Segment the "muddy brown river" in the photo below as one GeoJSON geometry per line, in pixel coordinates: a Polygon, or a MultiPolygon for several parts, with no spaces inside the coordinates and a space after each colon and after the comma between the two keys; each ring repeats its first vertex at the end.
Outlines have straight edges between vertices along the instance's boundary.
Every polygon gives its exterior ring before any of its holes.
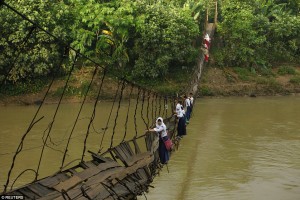
{"type": "MultiPolygon", "coordinates": [[[[166,167],[160,172],[160,176],[156,177],[147,195],[148,200],[162,199],[167,200],[192,200],[196,199],[203,200],[300,200],[300,97],[260,97],[258,98],[240,98],[198,99],[191,122],[188,128],[188,135],[182,140],[178,151],[173,154],[168,166],[169,172],[166,167]]],[[[7,106],[0,109],[0,192],[3,189],[11,163],[13,154],[37,107],[38,106],[7,106]]],[[[55,172],[59,169],[66,141],[71,130],[80,104],[63,104],[54,124],[49,145],[54,148],[46,148],[41,164],[40,178],[55,172]]],[[[46,105],[40,115],[45,117],[31,131],[24,143],[24,152],[20,153],[13,171],[12,180],[26,168],[35,168],[40,156],[42,137],[49,124],[56,105],[46,105]]],[[[73,134],[65,164],[81,157],[84,137],[92,108],[92,103],[84,107],[79,121],[73,134]]],[[[97,152],[100,148],[100,142],[103,134],[111,103],[100,103],[97,111],[94,125],[87,143],[87,149],[97,152]]],[[[120,119],[116,129],[117,134],[114,140],[114,145],[121,141],[124,133],[124,124],[126,116],[127,102],[121,105],[120,119]]],[[[32,181],[34,177],[32,173],[27,172],[17,181],[16,187],[32,181]]],[[[112,123],[111,121],[101,148],[106,149],[110,144],[112,123]]],[[[125,139],[131,139],[135,133],[133,119],[129,119],[128,132],[125,139]]],[[[141,134],[145,128],[143,121],[138,118],[138,130],[141,134]]],[[[129,111],[134,113],[134,105],[129,111]]],[[[142,195],[139,199],[146,199],[142,195]]],[[[89,158],[88,152],[85,158],[89,158]]]]}

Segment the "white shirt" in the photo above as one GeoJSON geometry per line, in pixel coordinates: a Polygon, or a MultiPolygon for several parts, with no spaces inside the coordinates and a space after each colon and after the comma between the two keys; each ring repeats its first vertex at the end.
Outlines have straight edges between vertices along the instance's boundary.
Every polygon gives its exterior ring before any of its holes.
{"type": "Polygon", "coordinates": [[[181,112],[182,114],[182,118],[184,114],[185,116],[185,110],[183,108],[181,112]]]}
{"type": "Polygon", "coordinates": [[[194,98],[192,97],[188,98],[190,99],[191,104],[193,104],[194,98]]]}
{"type": "Polygon", "coordinates": [[[160,133],[161,137],[163,137],[167,136],[167,133],[166,126],[167,125],[163,124],[161,125],[155,126],[157,127],[153,129],[158,133],[160,133]]]}
{"type": "Polygon", "coordinates": [[[183,117],[183,113],[182,110],[183,112],[181,105],[178,103],[177,102],[176,109],[176,113],[178,118],[183,117]]]}
{"type": "Polygon", "coordinates": [[[189,98],[188,98],[186,99],[185,100],[185,105],[186,107],[191,106],[191,102],[189,98]]]}

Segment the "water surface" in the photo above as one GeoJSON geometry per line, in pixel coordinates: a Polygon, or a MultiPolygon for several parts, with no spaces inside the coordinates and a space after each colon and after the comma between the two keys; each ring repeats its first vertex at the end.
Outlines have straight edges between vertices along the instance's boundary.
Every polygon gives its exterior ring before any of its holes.
{"type": "Polygon", "coordinates": [[[147,195],[148,199],[180,200],[184,199],[191,200],[197,199],[202,200],[300,200],[300,97],[295,97],[249,98],[199,99],[191,123],[188,127],[188,135],[181,142],[180,151],[176,152],[169,163],[169,174],[165,167],[158,178],[153,183],[154,188],[147,195]]]}

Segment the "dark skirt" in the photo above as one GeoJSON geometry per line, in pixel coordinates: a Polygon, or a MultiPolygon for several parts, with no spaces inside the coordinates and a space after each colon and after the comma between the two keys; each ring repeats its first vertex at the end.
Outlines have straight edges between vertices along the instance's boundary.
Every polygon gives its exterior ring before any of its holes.
{"type": "Polygon", "coordinates": [[[169,153],[165,146],[164,141],[168,140],[168,136],[166,136],[162,138],[160,136],[159,143],[159,153],[160,161],[162,164],[166,164],[168,162],[169,158],[169,153]]]}
{"type": "Polygon", "coordinates": [[[186,135],[186,123],[185,116],[180,118],[179,118],[177,130],[177,135],[179,136],[186,135]]]}
{"type": "Polygon", "coordinates": [[[186,118],[189,122],[191,114],[192,110],[190,106],[187,106],[186,118]]]}

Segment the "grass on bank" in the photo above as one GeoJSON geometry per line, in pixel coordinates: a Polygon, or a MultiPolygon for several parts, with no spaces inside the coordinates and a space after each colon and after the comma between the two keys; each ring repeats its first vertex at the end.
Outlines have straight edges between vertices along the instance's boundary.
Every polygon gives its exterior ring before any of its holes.
{"type": "Polygon", "coordinates": [[[299,68],[297,64],[286,64],[281,66],[272,68],[259,68],[259,69],[240,67],[207,67],[204,72],[199,89],[200,96],[231,96],[258,95],[264,95],[287,94],[293,93],[299,91],[300,81],[300,77],[299,68]]]}
{"type": "Polygon", "coordinates": [[[290,83],[294,84],[295,85],[300,85],[300,76],[295,76],[290,79],[290,83]]]}
{"type": "Polygon", "coordinates": [[[8,96],[13,96],[22,95],[26,94],[37,93],[44,89],[48,84],[50,81],[49,79],[45,78],[39,78],[41,79],[37,79],[28,81],[19,82],[14,84],[5,84],[0,91],[0,94],[8,96]]]}
{"type": "MultiPolygon", "coordinates": [[[[165,76],[165,77],[152,80],[148,79],[141,79],[134,81],[147,88],[152,89],[155,91],[163,93],[167,95],[173,95],[177,92],[182,90],[187,85],[190,78],[193,73],[193,69],[186,67],[181,68],[177,67],[176,68],[165,76]]],[[[50,78],[42,78],[29,81],[18,82],[14,84],[6,84],[0,92],[0,96],[14,96],[32,94],[40,93],[45,91],[50,82],[50,78]]],[[[83,97],[86,93],[88,89],[91,79],[94,68],[92,67],[87,67],[79,69],[75,69],[71,77],[70,78],[69,83],[65,91],[65,97],[83,97]]],[[[57,77],[50,91],[50,96],[57,98],[62,95],[64,89],[65,81],[67,80],[67,76],[61,76],[57,77]]],[[[104,98],[111,98],[117,86],[117,79],[113,75],[107,74],[105,80],[111,89],[111,91],[104,91],[104,88],[101,96],[104,98]]],[[[98,90],[99,83],[102,75],[100,73],[96,75],[96,77],[94,81],[88,94],[89,97],[96,97],[98,90]]]]}
{"type": "MultiPolygon", "coordinates": [[[[281,92],[284,90],[284,86],[276,79],[279,77],[285,77],[288,83],[297,87],[300,85],[300,74],[296,67],[292,65],[284,65],[274,69],[266,68],[259,69],[238,67],[228,68],[223,68],[223,74],[228,84],[244,83],[255,84],[265,88],[272,93],[281,92]]],[[[174,95],[176,92],[181,91],[186,87],[193,74],[192,68],[184,67],[180,68],[176,67],[169,73],[165,77],[153,80],[145,79],[139,79],[137,83],[146,87],[165,94],[168,95],[174,95]]],[[[27,81],[19,82],[13,85],[5,85],[0,92],[0,96],[15,96],[43,92],[50,82],[50,79],[43,78],[32,81],[27,81]]],[[[83,97],[87,91],[92,73],[93,68],[87,68],[76,69],[70,79],[70,83],[65,92],[66,97],[83,97]]],[[[200,96],[211,96],[220,95],[219,93],[226,95],[226,91],[217,91],[206,85],[210,82],[209,78],[205,76],[205,70],[202,79],[202,84],[205,84],[199,88],[199,92],[200,96]]],[[[62,94],[66,77],[65,75],[57,78],[55,86],[49,94],[53,97],[58,97],[62,94]]],[[[93,84],[88,94],[89,97],[95,97],[97,93],[99,84],[93,84]]],[[[109,75],[107,82],[111,82],[113,91],[117,84],[116,79],[109,75]]],[[[112,91],[103,91],[102,98],[111,98],[114,92],[112,91]]],[[[99,74],[97,78],[100,79],[101,75],[99,74]]]]}

